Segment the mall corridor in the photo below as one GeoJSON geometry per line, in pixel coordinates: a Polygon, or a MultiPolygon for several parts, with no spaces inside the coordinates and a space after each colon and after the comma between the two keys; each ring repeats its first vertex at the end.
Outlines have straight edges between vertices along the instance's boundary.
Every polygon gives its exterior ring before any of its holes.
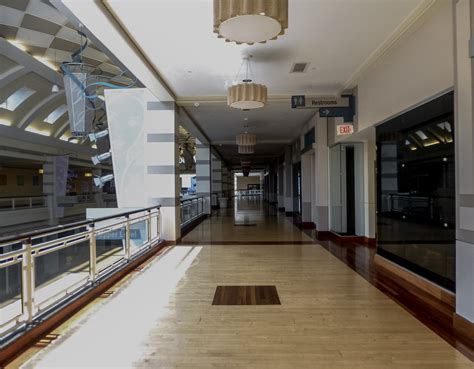
{"type": "Polygon", "coordinates": [[[205,220],[185,237],[180,245],[168,248],[112,294],[75,318],[74,325],[67,322],[55,331],[60,337],[24,364],[21,368],[247,368],[308,368],[421,369],[474,368],[472,362],[396,303],[293,225],[292,219],[272,212],[258,199],[244,198],[235,202],[235,206],[205,220]],[[278,301],[263,292],[238,296],[232,293],[215,297],[217,286],[276,286],[278,301]],[[212,243],[205,239],[212,233],[212,243]],[[233,303],[245,305],[224,305],[233,303]]]}
{"type": "Polygon", "coordinates": [[[474,0],[0,0],[0,368],[114,369],[119,368],[212,369],[447,369],[474,368],[474,0]]]}

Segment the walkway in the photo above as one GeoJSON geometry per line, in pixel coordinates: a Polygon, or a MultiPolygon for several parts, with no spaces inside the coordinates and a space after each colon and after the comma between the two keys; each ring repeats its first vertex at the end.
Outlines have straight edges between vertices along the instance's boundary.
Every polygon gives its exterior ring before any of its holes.
{"type": "Polygon", "coordinates": [[[236,204],[237,210],[223,211],[221,216],[211,217],[185,237],[182,245],[170,249],[124,285],[118,292],[87,310],[72,328],[65,328],[62,336],[22,367],[27,368],[257,368],[365,369],[402,368],[430,369],[474,368],[471,362],[407,312],[321,246],[314,244],[286,218],[276,214],[269,216],[260,202],[247,199],[236,204]],[[212,306],[217,286],[275,286],[282,305],[212,306]],[[222,241],[223,245],[217,245],[214,241],[222,241]],[[233,245],[238,240],[243,245],[233,245]]]}

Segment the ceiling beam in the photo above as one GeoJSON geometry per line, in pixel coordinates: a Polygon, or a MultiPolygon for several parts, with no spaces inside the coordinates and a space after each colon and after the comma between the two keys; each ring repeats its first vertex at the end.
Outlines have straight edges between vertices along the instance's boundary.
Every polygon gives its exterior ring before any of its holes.
{"type": "Polygon", "coordinates": [[[65,90],[60,90],[59,92],[53,93],[41,101],[35,106],[25,115],[17,126],[17,127],[22,129],[27,127],[37,116],[39,112],[43,109],[49,104],[55,101],[60,98],[63,98],[65,94],[65,90]]]}
{"type": "Polygon", "coordinates": [[[13,82],[19,78],[25,75],[32,70],[20,65],[17,66],[5,72],[1,75],[0,76],[0,89],[4,88],[9,84],[13,82]]]}
{"type": "Polygon", "coordinates": [[[133,73],[143,85],[147,87],[156,98],[161,101],[176,101],[174,93],[162,78],[141,48],[111,9],[107,2],[102,0],[90,1],[62,0],[51,0],[54,6],[72,22],[78,27],[82,26],[82,28],[87,35],[112,61],[133,73]]]}

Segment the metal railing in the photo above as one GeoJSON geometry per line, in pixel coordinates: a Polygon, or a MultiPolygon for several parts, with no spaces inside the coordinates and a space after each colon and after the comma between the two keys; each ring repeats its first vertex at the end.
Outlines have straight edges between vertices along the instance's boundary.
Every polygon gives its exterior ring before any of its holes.
{"type": "Polygon", "coordinates": [[[258,196],[263,195],[263,190],[261,189],[256,189],[252,190],[236,190],[235,192],[235,196],[258,196]]]}
{"type": "Polygon", "coordinates": [[[160,206],[156,206],[96,219],[79,222],[0,239],[0,341],[11,334],[25,327],[71,297],[78,295],[88,290],[97,282],[115,272],[131,260],[146,252],[158,244],[160,239],[160,206]]]}
{"type": "Polygon", "coordinates": [[[204,215],[204,202],[203,197],[198,197],[194,198],[181,200],[181,227],[185,226],[204,215]]]}
{"type": "Polygon", "coordinates": [[[0,197],[0,210],[8,210],[23,209],[27,209],[37,207],[43,207],[47,206],[46,201],[46,196],[19,196],[15,197],[0,197]]]}

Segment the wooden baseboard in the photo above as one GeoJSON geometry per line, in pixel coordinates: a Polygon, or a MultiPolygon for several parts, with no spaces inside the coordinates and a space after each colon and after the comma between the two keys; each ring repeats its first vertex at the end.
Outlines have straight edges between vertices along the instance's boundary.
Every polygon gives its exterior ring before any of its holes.
{"type": "Polygon", "coordinates": [[[1,349],[0,354],[0,368],[2,368],[8,363],[15,359],[19,355],[37,342],[42,337],[53,330],[118,282],[140,265],[161,252],[174,242],[165,241],[158,245],[148,252],[131,261],[120,270],[108,277],[76,299],[71,301],[57,310],[52,312],[51,314],[32,328],[1,349]]]}
{"type": "Polygon", "coordinates": [[[427,293],[436,299],[441,301],[454,309],[455,307],[455,294],[408,270],[394,263],[379,255],[375,255],[374,260],[376,267],[384,269],[396,277],[403,279],[403,280],[427,293]]]}
{"type": "Polygon", "coordinates": [[[474,322],[471,322],[463,317],[455,313],[453,316],[453,325],[455,330],[457,334],[461,335],[471,346],[474,346],[474,322]]]}
{"type": "Polygon", "coordinates": [[[364,243],[370,246],[371,247],[376,247],[376,238],[374,238],[364,237],[364,243]]]}

